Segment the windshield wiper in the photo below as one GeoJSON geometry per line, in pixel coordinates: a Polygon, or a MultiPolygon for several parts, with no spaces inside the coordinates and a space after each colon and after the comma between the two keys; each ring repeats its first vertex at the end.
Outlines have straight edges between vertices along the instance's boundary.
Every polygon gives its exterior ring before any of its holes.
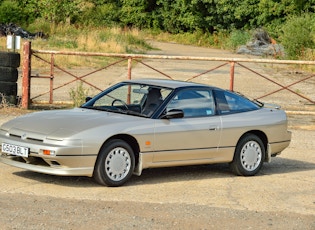
{"type": "Polygon", "coordinates": [[[256,99],[254,99],[253,102],[261,107],[264,107],[264,103],[256,99]]]}
{"type": "Polygon", "coordinates": [[[82,108],[94,110],[104,111],[111,112],[116,112],[120,110],[115,110],[107,107],[99,106],[82,106],[79,108],[82,108]]]}
{"type": "Polygon", "coordinates": [[[83,108],[87,109],[103,111],[117,113],[125,114],[129,115],[145,117],[149,117],[147,115],[137,112],[130,110],[125,110],[114,107],[117,109],[112,109],[107,107],[97,106],[82,106],[79,108],[83,108]]]}
{"type": "Polygon", "coordinates": [[[131,110],[127,110],[125,114],[131,115],[145,117],[149,117],[147,115],[137,112],[131,110]]]}

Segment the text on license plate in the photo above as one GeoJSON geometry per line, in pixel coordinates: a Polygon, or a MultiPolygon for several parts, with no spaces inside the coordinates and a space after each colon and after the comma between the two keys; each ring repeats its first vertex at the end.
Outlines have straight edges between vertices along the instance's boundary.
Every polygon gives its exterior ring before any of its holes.
{"type": "Polygon", "coordinates": [[[24,147],[16,145],[14,145],[6,143],[2,143],[2,152],[5,153],[15,155],[17,156],[28,157],[29,152],[29,148],[24,147]]]}

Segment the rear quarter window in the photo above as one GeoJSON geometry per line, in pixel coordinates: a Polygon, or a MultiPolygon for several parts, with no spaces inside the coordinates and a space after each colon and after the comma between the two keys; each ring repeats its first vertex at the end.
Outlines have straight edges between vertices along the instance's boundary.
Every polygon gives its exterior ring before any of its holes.
{"type": "Polygon", "coordinates": [[[260,108],[259,106],[248,99],[241,96],[237,94],[227,91],[215,90],[214,92],[219,115],[220,114],[227,114],[244,112],[249,111],[256,110],[260,108]]]}

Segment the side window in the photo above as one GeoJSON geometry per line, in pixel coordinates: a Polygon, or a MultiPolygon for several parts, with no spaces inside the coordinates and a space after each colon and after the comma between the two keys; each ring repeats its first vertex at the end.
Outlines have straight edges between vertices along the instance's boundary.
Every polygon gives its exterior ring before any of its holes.
{"type": "Polygon", "coordinates": [[[214,90],[218,110],[220,114],[226,114],[244,112],[259,109],[259,106],[254,103],[246,98],[243,97],[237,94],[227,91],[214,90]]]}
{"type": "Polygon", "coordinates": [[[200,89],[193,90],[189,89],[191,90],[183,90],[177,93],[167,106],[167,111],[174,109],[180,109],[184,111],[184,116],[185,118],[190,117],[196,117],[211,116],[215,114],[215,109],[214,102],[212,94],[212,92],[208,90],[198,90],[200,89]]]}

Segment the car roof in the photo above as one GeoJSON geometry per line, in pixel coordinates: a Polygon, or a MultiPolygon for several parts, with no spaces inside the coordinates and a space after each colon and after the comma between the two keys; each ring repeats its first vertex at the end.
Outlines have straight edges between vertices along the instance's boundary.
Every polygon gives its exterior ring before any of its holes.
{"type": "Polygon", "coordinates": [[[134,80],[124,81],[126,82],[140,84],[145,84],[149,85],[156,86],[164,87],[173,89],[177,88],[194,87],[206,87],[214,89],[218,89],[218,88],[204,84],[196,83],[192,82],[180,81],[176,80],[160,79],[132,79],[134,80]]]}

